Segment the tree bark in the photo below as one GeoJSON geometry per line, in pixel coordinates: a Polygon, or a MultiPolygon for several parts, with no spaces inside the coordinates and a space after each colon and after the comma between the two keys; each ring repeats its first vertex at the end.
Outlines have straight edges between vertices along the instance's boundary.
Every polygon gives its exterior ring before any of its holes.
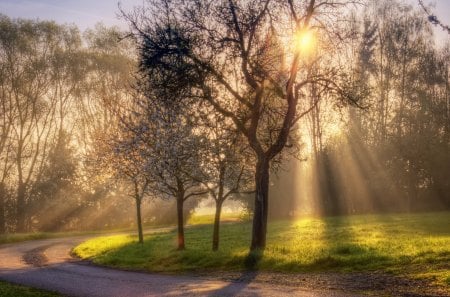
{"type": "Polygon", "coordinates": [[[184,195],[180,195],[177,199],[177,214],[178,234],[178,250],[184,250],[185,248],[184,226],[183,217],[183,209],[184,199],[184,195]]]}
{"type": "Polygon", "coordinates": [[[266,245],[266,237],[268,214],[268,207],[269,185],[269,160],[266,158],[259,157],[257,163],[256,167],[255,182],[256,187],[255,200],[255,204],[253,220],[252,239],[250,250],[264,249],[266,245]]]}
{"type": "Polygon", "coordinates": [[[216,203],[216,207],[214,223],[213,236],[212,250],[215,251],[217,251],[219,246],[219,236],[220,222],[221,212],[222,208],[223,200],[217,200],[216,203]]]}

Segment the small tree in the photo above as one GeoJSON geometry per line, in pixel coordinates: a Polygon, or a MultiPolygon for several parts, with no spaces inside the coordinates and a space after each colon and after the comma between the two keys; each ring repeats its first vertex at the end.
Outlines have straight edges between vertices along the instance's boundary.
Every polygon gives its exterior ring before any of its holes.
{"type": "Polygon", "coordinates": [[[185,250],[184,223],[184,202],[191,197],[205,195],[209,192],[198,182],[201,170],[198,147],[202,147],[202,139],[193,130],[192,123],[189,118],[176,111],[177,105],[164,106],[157,103],[147,90],[145,99],[140,104],[142,109],[139,115],[140,120],[133,129],[134,137],[141,150],[140,154],[144,157],[145,171],[149,173],[152,179],[151,192],[160,197],[175,198],[177,210],[178,250],[185,250]]]}
{"type": "Polygon", "coordinates": [[[205,140],[205,144],[202,151],[202,159],[203,175],[199,181],[207,188],[216,205],[213,232],[212,247],[213,251],[218,250],[219,244],[219,234],[221,213],[224,202],[235,195],[254,192],[252,162],[254,158],[245,141],[233,128],[232,123],[219,113],[210,112],[204,125],[205,140]]]}
{"type": "Polygon", "coordinates": [[[129,195],[134,198],[136,207],[136,217],[138,232],[139,243],[143,244],[143,231],[141,209],[143,199],[148,192],[151,183],[151,179],[145,167],[145,160],[143,159],[140,144],[132,135],[129,131],[123,128],[121,137],[113,142],[112,145],[111,159],[107,160],[113,168],[115,177],[128,184],[130,189],[129,195]]]}

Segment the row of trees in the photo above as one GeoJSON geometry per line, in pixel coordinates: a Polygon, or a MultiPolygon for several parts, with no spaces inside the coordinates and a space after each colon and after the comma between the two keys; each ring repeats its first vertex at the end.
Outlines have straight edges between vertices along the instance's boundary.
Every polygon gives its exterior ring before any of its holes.
{"type": "Polygon", "coordinates": [[[238,194],[245,192],[252,192],[252,178],[251,163],[252,157],[246,150],[239,135],[235,133],[230,123],[212,110],[207,113],[179,113],[184,107],[178,102],[162,103],[155,99],[148,85],[135,86],[144,96],[137,95],[129,108],[121,109],[119,124],[116,131],[108,142],[109,149],[105,149],[102,158],[105,165],[118,180],[129,185],[129,193],[135,200],[138,226],[139,242],[143,242],[141,206],[144,197],[165,199],[175,201],[176,215],[178,227],[178,249],[185,249],[184,227],[185,219],[185,202],[199,197],[211,196],[216,204],[213,238],[213,250],[217,250],[219,243],[219,229],[221,210],[226,199],[231,197],[239,198],[238,194]]]}

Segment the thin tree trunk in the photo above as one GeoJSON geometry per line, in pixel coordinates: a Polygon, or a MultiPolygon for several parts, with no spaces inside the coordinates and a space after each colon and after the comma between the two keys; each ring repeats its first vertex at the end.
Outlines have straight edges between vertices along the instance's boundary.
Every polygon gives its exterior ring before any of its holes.
{"type": "Polygon", "coordinates": [[[6,233],[5,210],[5,205],[6,195],[6,191],[3,183],[0,183],[0,234],[2,234],[6,233]]]}
{"type": "Polygon", "coordinates": [[[177,199],[177,214],[178,234],[178,250],[184,250],[185,248],[184,226],[183,217],[183,211],[184,195],[180,195],[177,199]]]}
{"type": "Polygon", "coordinates": [[[255,206],[253,220],[252,240],[250,250],[264,249],[266,245],[266,233],[267,229],[268,209],[269,181],[269,161],[265,158],[260,157],[258,161],[256,166],[255,183],[256,187],[255,200],[255,206]]]}
{"type": "Polygon", "coordinates": [[[16,232],[24,232],[26,231],[25,220],[25,185],[21,182],[19,182],[18,190],[17,195],[17,206],[16,211],[17,219],[16,232]]]}
{"type": "Polygon", "coordinates": [[[222,206],[223,202],[224,201],[219,199],[219,200],[216,201],[216,207],[214,223],[213,236],[213,240],[212,249],[213,251],[217,251],[219,246],[219,237],[220,221],[222,206]]]}
{"type": "Polygon", "coordinates": [[[141,208],[141,203],[142,201],[137,195],[135,199],[136,203],[136,209],[137,221],[138,231],[139,243],[142,244],[143,244],[143,229],[142,225],[141,208]]]}

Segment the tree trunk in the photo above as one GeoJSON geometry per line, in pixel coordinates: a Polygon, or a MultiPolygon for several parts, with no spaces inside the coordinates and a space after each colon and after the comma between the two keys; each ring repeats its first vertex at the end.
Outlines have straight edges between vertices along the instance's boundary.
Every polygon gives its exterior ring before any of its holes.
{"type": "Polygon", "coordinates": [[[141,209],[141,204],[142,200],[138,197],[135,198],[136,203],[136,207],[137,223],[138,231],[139,243],[142,244],[143,244],[143,230],[142,226],[141,209]]]}
{"type": "Polygon", "coordinates": [[[25,220],[25,185],[21,182],[19,182],[18,190],[17,195],[17,206],[16,211],[17,219],[16,232],[20,232],[22,233],[26,231],[25,220]]]}
{"type": "Polygon", "coordinates": [[[6,233],[6,229],[5,212],[5,205],[6,195],[6,191],[5,187],[3,183],[0,183],[0,234],[2,234],[6,233]]]}
{"type": "Polygon", "coordinates": [[[256,167],[255,182],[256,187],[255,200],[255,204],[253,220],[252,240],[250,250],[264,249],[266,245],[266,233],[267,229],[268,209],[269,181],[269,159],[259,157],[256,167]]]}
{"type": "Polygon", "coordinates": [[[184,195],[180,195],[177,199],[177,214],[178,234],[178,250],[184,250],[185,248],[184,228],[183,215],[183,211],[184,195]]]}
{"type": "Polygon", "coordinates": [[[219,246],[219,235],[220,223],[220,219],[223,201],[223,200],[217,200],[216,203],[216,207],[214,223],[213,236],[212,250],[215,251],[217,251],[219,246]]]}

